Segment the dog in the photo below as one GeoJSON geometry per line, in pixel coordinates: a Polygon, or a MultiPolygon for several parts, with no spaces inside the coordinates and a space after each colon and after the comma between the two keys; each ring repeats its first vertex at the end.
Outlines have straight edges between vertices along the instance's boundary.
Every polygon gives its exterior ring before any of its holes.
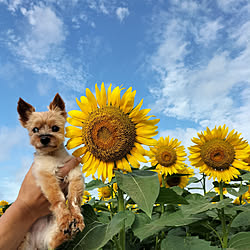
{"type": "Polygon", "coordinates": [[[18,249],[23,250],[34,250],[54,249],[65,241],[69,240],[77,231],[82,231],[85,227],[82,214],[80,209],[84,190],[84,181],[81,170],[80,165],[70,171],[64,179],[58,176],[58,170],[67,161],[72,157],[68,153],[65,149],[64,144],[64,130],[67,114],[65,110],[65,103],[58,93],[57,93],[48,108],[47,112],[36,112],[34,107],[20,98],[18,102],[17,110],[19,114],[19,119],[22,126],[28,130],[30,138],[30,142],[36,149],[32,171],[37,184],[41,189],[43,193],[50,203],[50,209],[52,213],[46,216],[40,218],[35,222],[18,249]],[[66,183],[65,187],[62,191],[60,187],[61,181],[66,183]],[[68,204],[65,203],[68,199],[68,204]]]}

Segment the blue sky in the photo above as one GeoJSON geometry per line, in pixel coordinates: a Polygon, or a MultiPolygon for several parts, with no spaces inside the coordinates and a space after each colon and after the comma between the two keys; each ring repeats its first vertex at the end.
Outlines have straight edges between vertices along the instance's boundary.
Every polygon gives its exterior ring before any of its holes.
{"type": "Polygon", "coordinates": [[[29,145],[28,133],[19,124],[16,108],[19,97],[34,105],[39,112],[45,109],[58,91],[65,101],[67,110],[76,109],[75,98],[85,94],[86,86],[94,91],[94,84],[104,82],[107,87],[111,82],[114,87],[122,84],[126,88],[131,86],[137,91],[136,102],[144,97],[144,108],[152,108],[151,113],[160,118],[158,137],[170,135],[181,140],[186,147],[192,144],[190,139],[208,126],[212,128],[216,125],[228,125],[230,129],[237,129],[245,139],[250,140],[250,66],[250,2],[242,0],[209,0],[205,1],[179,0],[139,0],[129,1],[107,0],[46,0],[42,1],[20,0],[0,0],[0,112],[1,116],[0,123],[0,199],[11,201],[15,200],[21,182],[32,161],[33,148],[29,145]]]}

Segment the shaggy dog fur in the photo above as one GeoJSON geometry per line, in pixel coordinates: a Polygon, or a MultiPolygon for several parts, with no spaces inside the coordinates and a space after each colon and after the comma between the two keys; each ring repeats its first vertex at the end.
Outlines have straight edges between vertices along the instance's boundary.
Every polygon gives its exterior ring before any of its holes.
{"type": "Polygon", "coordinates": [[[36,180],[37,185],[41,187],[42,192],[51,204],[50,209],[52,213],[39,219],[35,222],[18,249],[23,250],[32,250],[37,249],[41,250],[48,249],[54,249],[62,243],[71,238],[78,230],[82,231],[84,227],[83,217],[81,213],[80,209],[84,188],[84,182],[81,170],[79,166],[71,170],[64,180],[58,176],[58,168],[62,167],[64,163],[72,157],[66,151],[64,145],[64,129],[66,118],[65,104],[59,94],[56,94],[53,101],[49,105],[49,111],[43,112],[35,112],[35,108],[20,98],[18,104],[17,108],[22,126],[28,130],[31,144],[35,147],[36,151],[34,155],[33,174],[36,180]],[[65,187],[62,191],[59,184],[66,183],[65,187]],[[68,199],[68,203],[66,206],[66,199],[68,199]]]}

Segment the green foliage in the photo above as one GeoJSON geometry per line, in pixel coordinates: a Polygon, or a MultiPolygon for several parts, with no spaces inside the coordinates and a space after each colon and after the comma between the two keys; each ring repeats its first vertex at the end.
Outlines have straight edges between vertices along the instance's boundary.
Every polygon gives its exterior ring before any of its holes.
{"type": "Polygon", "coordinates": [[[158,179],[157,173],[149,171],[139,170],[135,170],[131,173],[125,174],[123,174],[117,171],[115,173],[118,186],[127,194],[131,197],[131,198],[139,207],[141,209],[150,217],[153,209],[153,206],[158,196],[159,192],[160,185],[158,179]]]}
{"type": "MultiPolygon", "coordinates": [[[[228,194],[223,196],[213,192],[206,192],[205,194],[195,193],[193,188],[191,193],[189,192],[190,188],[184,190],[177,186],[169,188],[160,187],[158,177],[156,172],[145,170],[135,170],[131,173],[124,174],[118,171],[115,172],[115,178],[112,179],[112,183],[117,182],[120,194],[107,201],[99,200],[94,197],[87,204],[82,206],[82,213],[85,219],[86,226],[84,230],[76,235],[73,240],[65,243],[57,250],[70,249],[78,250],[83,249],[93,250],[98,249],[107,250],[111,249],[118,250],[135,250],[139,249],[172,250],[211,250],[220,249],[243,250],[250,249],[250,204],[246,203],[245,197],[241,205],[233,204],[232,196],[239,197],[244,196],[248,189],[246,181],[250,180],[248,173],[244,173],[239,180],[229,184],[223,184],[227,188],[228,194]]],[[[86,184],[86,189],[91,190],[102,187],[107,185],[98,180],[94,180],[86,184]]],[[[205,181],[192,177],[189,182],[190,184],[205,181]]],[[[214,186],[219,187],[219,182],[213,182],[214,186]]]]}
{"type": "Polygon", "coordinates": [[[218,249],[218,247],[210,246],[211,243],[207,241],[199,239],[198,237],[181,237],[170,235],[169,237],[169,235],[162,241],[161,245],[161,249],[164,250],[175,250],[179,249],[186,250],[213,250],[218,249]]]}
{"type": "Polygon", "coordinates": [[[249,250],[250,242],[250,232],[241,232],[235,235],[230,239],[229,244],[230,249],[245,250],[249,250]]]}

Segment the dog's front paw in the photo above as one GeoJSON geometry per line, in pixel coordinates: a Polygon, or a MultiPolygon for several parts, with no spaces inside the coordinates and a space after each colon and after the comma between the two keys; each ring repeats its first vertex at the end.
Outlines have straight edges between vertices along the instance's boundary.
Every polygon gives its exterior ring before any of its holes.
{"type": "Polygon", "coordinates": [[[71,235],[71,224],[72,218],[70,213],[68,212],[66,213],[65,213],[58,218],[57,219],[57,223],[60,230],[62,232],[66,235],[71,235]]]}
{"type": "Polygon", "coordinates": [[[83,220],[83,216],[80,214],[74,214],[72,217],[73,220],[72,221],[71,227],[72,231],[73,234],[83,230],[85,227],[84,221],[83,220]]]}

